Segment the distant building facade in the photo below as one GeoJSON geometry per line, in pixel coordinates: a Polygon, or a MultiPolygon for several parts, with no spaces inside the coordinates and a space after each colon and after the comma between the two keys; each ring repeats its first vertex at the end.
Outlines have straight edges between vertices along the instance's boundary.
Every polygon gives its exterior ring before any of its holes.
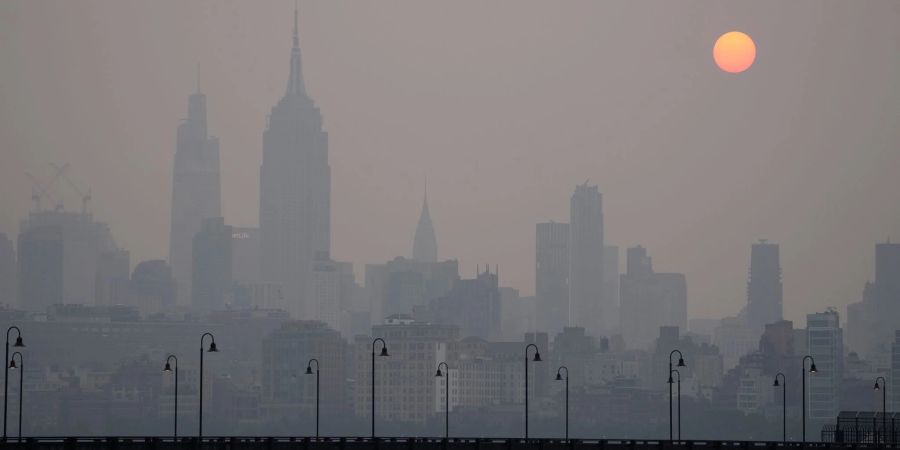
{"type": "Polygon", "coordinates": [[[422,205],[421,212],[414,237],[412,257],[414,261],[429,262],[433,263],[438,261],[438,251],[436,235],[433,224],[431,219],[427,201],[427,192],[422,205]]]}
{"type": "Polygon", "coordinates": [[[832,309],[824,312],[807,315],[807,338],[808,354],[813,357],[818,371],[807,379],[808,386],[809,418],[814,423],[823,423],[833,421],[840,409],[840,389],[843,378],[844,353],[843,348],[843,334],[838,313],[832,309]]]}
{"type": "Polygon", "coordinates": [[[297,317],[304,309],[306,288],[311,276],[316,254],[323,252],[330,254],[331,240],[330,228],[331,210],[331,170],[328,159],[328,135],[323,129],[322,114],[307,93],[302,72],[302,62],[295,10],[293,41],[290,60],[290,72],[285,94],[271,110],[263,136],[263,152],[260,173],[260,202],[259,215],[261,262],[261,274],[264,282],[281,284],[289,311],[297,317]]]}
{"type": "Polygon", "coordinates": [[[435,323],[447,325],[456,325],[462,337],[480,337],[486,339],[498,339],[501,334],[501,303],[499,287],[499,277],[497,273],[491,273],[490,268],[486,264],[484,272],[478,273],[476,279],[465,279],[457,280],[452,289],[446,296],[439,298],[432,302],[435,323]]]}
{"type": "Polygon", "coordinates": [[[291,321],[284,324],[264,337],[262,347],[262,399],[273,416],[284,416],[302,411],[310,414],[314,413],[316,397],[315,375],[305,375],[308,360],[315,357],[318,361],[322,375],[320,379],[322,400],[321,404],[325,414],[333,414],[347,407],[346,372],[347,343],[336,330],[319,321],[291,321]]]}
{"type": "Polygon", "coordinates": [[[626,344],[631,348],[650,349],[657,338],[660,327],[667,326],[675,326],[682,330],[687,329],[687,294],[686,279],[683,274],[671,273],[657,273],[653,270],[651,257],[647,255],[646,249],[640,246],[627,249],[627,272],[621,275],[620,291],[621,299],[621,331],[626,344]]]}
{"type": "Polygon", "coordinates": [[[762,330],[765,325],[782,320],[783,316],[783,293],[781,271],[778,245],[763,240],[752,245],[751,254],[751,260],[747,292],[748,301],[746,311],[746,318],[748,326],[762,330]]]}
{"type": "Polygon", "coordinates": [[[176,306],[177,286],[170,266],[165,260],[151,260],[138,263],[133,271],[129,285],[130,304],[135,307],[144,315],[155,314],[171,310],[176,306]]]}
{"type": "Polygon", "coordinates": [[[616,318],[610,299],[603,299],[603,259],[604,237],[602,198],[597,186],[590,186],[586,184],[576,186],[570,202],[569,255],[569,326],[579,326],[585,328],[589,334],[597,336],[609,329],[616,318]]]}
{"type": "Polygon", "coordinates": [[[193,259],[191,251],[194,237],[202,228],[203,220],[221,216],[221,192],[219,146],[218,138],[208,136],[206,95],[198,91],[188,97],[188,109],[187,118],[178,127],[176,137],[176,150],[173,163],[173,170],[169,259],[178,290],[178,302],[186,306],[190,304],[193,259]]]}
{"type": "MultiPolygon", "coordinates": [[[[372,327],[373,336],[384,338],[390,356],[384,357],[376,356],[376,416],[378,421],[394,421],[414,423],[423,423],[438,412],[438,387],[441,380],[434,376],[438,362],[449,361],[448,346],[459,339],[459,329],[451,325],[438,325],[416,322],[407,316],[395,316],[388,319],[386,324],[372,327]],[[402,385],[402,394],[395,390],[402,385]]],[[[357,386],[354,403],[357,416],[371,418],[370,406],[372,389],[371,378],[372,337],[358,336],[355,342],[355,361],[357,386]]]]}
{"type": "Polygon", "coordinates": [[[367,264],[365,270],[365,286],[369,299],[372,322],[382,323],[385,317],[397,314],[411,315],[415,306],[430,305],[431,301],[447,294],[459,278],[458,262],[454,260],[438,262],[423,262],[399,257],[384,264],[367,264]]]}
{"type": "Polygon", "coordinates": [[[535,285],[537,308],[538,329],[545,331],[552,335],[560,332],[568,325],[569,311],[569,236],[570,228],[568,223],[547,222],[536,224],[536,252],[535,285]]]}
{"type": "Polygon", "coordinates": [[[862,296],[862,301],[847,306],[847,341],[848,347],[869,359],[885,359],[890,353],[895,331],[900,329],[900,244],[888,242],[875,245],[875,280],[865,284],[862,296]]]}
{"type": "Polygon", "coordinates": [[[193,251],[192,278],[192,301],[194,309],[203,312],[207,312],[225,309],[226,305],[231,298],[233,286],[232,271],[232,227],[225,224],[223,217],[204,219],[201,230],[194,236],[192,244],[193,251]]]}
{"type": "MultiPolygon", "coordinates": [[[[23,308],[33,311],[45,311],[47,306],[63,303],[72,303],[92,305],[98,302],[98,277],[102,256],[119,250],[107,225],[94,220],[90,213],[59,210],[34,211],[22,222],[18,245],[19,281],[21,303],[23,308]]],[[[104,292],[100,289],[101,298],[104,292]]]]}

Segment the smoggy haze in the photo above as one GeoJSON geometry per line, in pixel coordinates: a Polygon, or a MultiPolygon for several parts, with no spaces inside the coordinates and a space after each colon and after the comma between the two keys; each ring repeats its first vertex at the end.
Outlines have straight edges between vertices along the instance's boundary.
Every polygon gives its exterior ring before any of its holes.
{"type": "MultiPolygon", "coordinates": [[[[900,239],[900,4],[894,1],[614,2],[586,1],[415,1],[344,2],[303,0],[300,9],[300,36],[307,89],[323,113],[332,169],[332,237],[334,258],[357,263],[379,262],[410,253],[426,175],[441,258],[459,258],[463,276],[471,276],[477,263],[500,264],[501,284],[534,292],[534,224],[551,219],[567,222],[573,187],[589,178],[603,192],[607,242],[625,248],[639,243],[647,247],[658,270],[686,273],[690,317],[729,316],[744,306],[751,243],[762,237],[781,244],[786,317],[802,323],[807,312],[856,301],[873,271],[874,245],[889,236],[900,239]],[[723,74],[713,63],[710,50],[717,36],[735,28],[750,34],[759,52],[753,68],[739,75],[723,74]]],[[[220,137],[224,215],[231,225],[257,224],[262,134],[270,107],[284,94],[291,37],[292,2],[182,1],[23,1],[0,2],[0,230],[13,237],[31,205],[27,171],[49,179],[49,162],[71,162],[71,178],[93,190],[95,216],[109,223],[119,245],[132,251],[132,262],[167,256],[175,130],[200,71],[201,90],[208,95],[210,133],[220,137]]],[[[65,190],[66,207],[79,208],[79,198],[65,190]]]]}

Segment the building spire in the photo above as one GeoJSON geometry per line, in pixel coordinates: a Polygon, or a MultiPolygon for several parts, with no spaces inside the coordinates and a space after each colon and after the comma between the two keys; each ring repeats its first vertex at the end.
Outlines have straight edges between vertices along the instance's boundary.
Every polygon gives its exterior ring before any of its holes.
{"type": "Polygon", "coordinates": [[[430,216],[427,200],[427,180],[426,182],[425,193],[423,197],[422,209],[416,230],[413,245],[413,259],[425,262],[437,262],[437,244],[435,231],[430,216]]]}
{"type": "Polygon", "coordinates": [[[297,0],[295,0],[294,16],[293,35],[293,48],[299,48],[298,22],[298,5],[297,0]]]}
{"type": "Polygon", "coordinates": [[[299,45],[298,16],[298,9],[297,0],[295,0],[292,48],[291,53],[290,72],[286,95],[301,94],[305,94],[305,86],[302,73],[302,68],[301,53],[299,45]]]}

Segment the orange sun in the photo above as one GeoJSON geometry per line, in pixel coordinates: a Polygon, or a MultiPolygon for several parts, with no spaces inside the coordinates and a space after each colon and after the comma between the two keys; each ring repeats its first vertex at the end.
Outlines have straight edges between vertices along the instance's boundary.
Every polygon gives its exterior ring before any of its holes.
{"type": "Polygon", "coordinates": [[[720,36],[715,43],[713,50],[713,56],[716,63],[721,70],[730,73],[739,73],[748,69],[754,62],[756,55],[756,47],[754,41],[745,33],[738,31],[731,31],[720,36]]]}

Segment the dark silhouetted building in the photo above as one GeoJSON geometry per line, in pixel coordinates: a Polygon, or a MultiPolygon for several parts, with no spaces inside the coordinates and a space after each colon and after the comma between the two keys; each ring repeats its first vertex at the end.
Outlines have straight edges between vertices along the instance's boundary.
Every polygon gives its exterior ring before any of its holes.
{"type": "Polygon", "coordinates": [[[267,128],[263,135],[263,152],[260,173],[260,206],[261,272],[263,281],[282,284],[289,312],[296,318],[303,311],[304,295],[317,251],[330,254],[331,172],[328,160],[328,136],[323,130],[322,117],[319,109],[307,94],[303,78],[301,56],[295,11],[293,39],[290,61],[290,72],[285,94],[272,109],[267,121],[267,128]]]}
{"type": "Polygon", "coordinates": [[[178,127],[176,137],[176,150],[173,163],[173,171],[169,261],[177,284],[178,293],[177,300],[186,307],[190,302],[192,275],[192,242],[194,237],[202,228],[203,220],[221,216],[221,196],[219,143],[217,138],[208,136],[206,95],[198,91],[188,97],[188,108],[187,117],[178,127]]]}
{"type": "Polygon", "coordinates": [[[536,224],[536,252],[535,285],[537,308],[537,329],[547,332],[552,335],[560,332],[568,325],[569,309],[569,234],[570,228],[568,223],[549,222],[536,224]]]}
{"type": "Polygon", "coordinates": [[[193,240],[193,257],[192,296],[193,306],[196,310],[206,312],[224,309],[231,293],[233,287],[232,270],[232,241],[233,231],[231,226],[225,225],[223,217],[209,219],[205,219],[201,229],[195,236],[193,240]]]}
{"type": "Polygon", "coordinates": [[[649,349],[658,336],[660,328],[665,326],[686,329],[687,323],[687,292],[685,275],[676,273],[654,273],[651,259],[644,248],[640,246],[627,249],[627,269],[625,274],[621,275],[620,291],[621,301],[621,331],[626,344],[632,348],[649,349]]]}
{"type": "Polygon", "coordinates": [[[752,245],[750,270],[747,291],[748,301],[746,311],[747,324],[752,328],[761,329],[767,324],[773,323],[783,319],[783,293],[779,253],[779,246],[762,240],[760,242],[752,245]]]}

